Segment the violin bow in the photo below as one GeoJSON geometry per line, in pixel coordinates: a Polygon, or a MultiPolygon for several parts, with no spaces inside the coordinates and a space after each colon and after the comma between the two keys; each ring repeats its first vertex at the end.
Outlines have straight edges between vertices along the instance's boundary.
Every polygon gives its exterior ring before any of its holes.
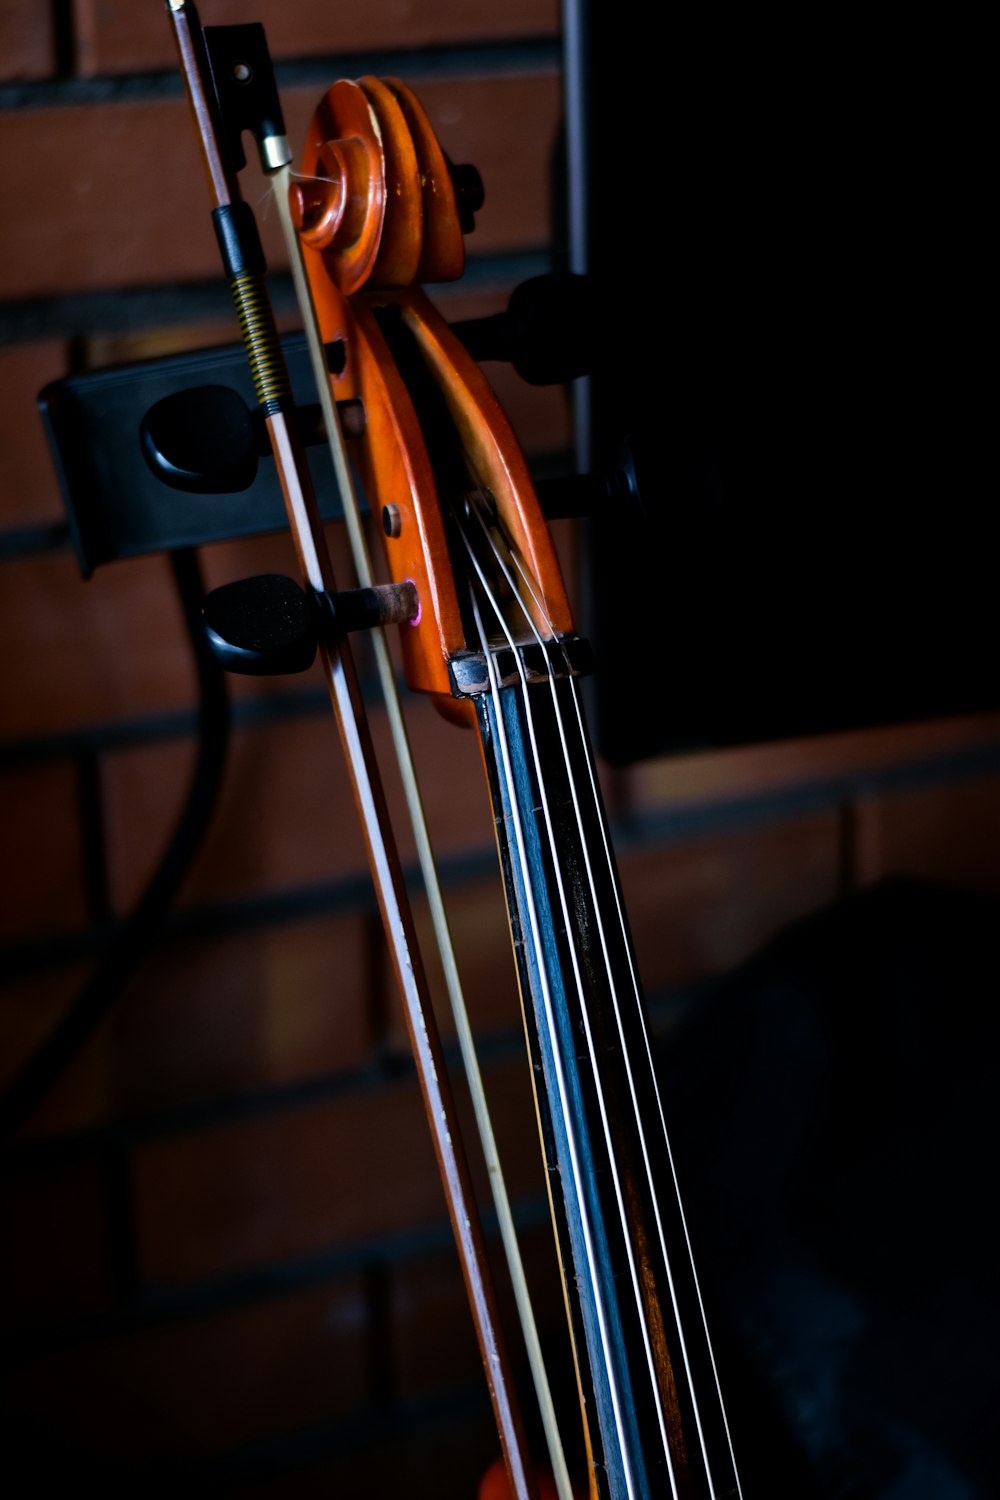
{"type": "MultiPolygon", "coordinates": [[[[349,646],[343,636],[319,641],[320,658],[350,774],[397,983],[402,998],[413,1055],[469,1299],[512,1493],[533,1500],[536,1490],[488,1270],[482,1234],[432,1008],[375,755],[349,646]]],[[[274,456],[304,585],[321,610],[329,610],[338,593],[304,454],[293,423],[290,387],[264,281],[265,263],[252,211],[242,200],[215,93],[204,33],[191,0],[167,0],[187,92],[197,128],[213,203],[212,216],[274,456]]],[[[259,150],[264,171],[284,177],[292,158],[268,64],[261,79],[245,56],[231,61],[231,79],[263,87],[268,107],[257,112],[259,150]]],[[[328,399],[324,403],[336,473],[350,513],[353,492],[336,413],[328,399]]],[[[381,620],[401,622],[416,615],[417,603],[411,588],[380,593],[376,612],[381,620]]],[[[261,27],[240,28],[260,70],[267,56],[261,27]]],[[[423,865],[431,849],[422,814],[414,819],[423,865]]],[[[377,649],[382,683],[393,676],[384,643],[377,649]]],[[[449,939],[443,949],[452,992],[457,972],[449,939]]],[[[363,590],[374,594],[367,557],[358,570],[363,590]]],[[[434,906],[444,913],[438,883],[434,875],[427,886],[434,906]]],[[[349,530],[364,543],[357,514],[349,530]]],[[[317,382],[322,402],[328,386],[324,373],[317,382]]],[[[396,704],[393,720],[401,718],[394,692],[386,701],[396,704]]]]}

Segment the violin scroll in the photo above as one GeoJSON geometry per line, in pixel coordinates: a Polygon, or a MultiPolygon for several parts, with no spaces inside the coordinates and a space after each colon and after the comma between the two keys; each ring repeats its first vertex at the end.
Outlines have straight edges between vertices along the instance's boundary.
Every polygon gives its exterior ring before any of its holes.
{"type": "Polygon", "coordinates": [[[342,350],[338,368],[328,376],[335,401],[361,400],[365,415],[365,437],[352,448],[371,510],[385,521],[385,559],[392,582],[413,581],[421,603],[420,616],[402,631],[404,667],[411,688],[432,693],[448,716],[465,721],[450,666],[456,657],[479,649],[455,584],[454,536],[448,512],[466,504],[471,494],[482,496],[536,581],[536,624],[572,634],[572,616],[555,553],[523,454],[498,401],[472,357],[417,284],[417,280],[453,278],[463,269],[462,223],[468,204],[482,201],[474,168],[452,169],[418,100],[400,80],[366,78],[357,83],[337,83],[328,91],[309,125],[301,179],[292,185],[290,201],[299,231],[322,343],[342,350]],[[323,182],[325,167],[349,173],[334,183],[323,182]],[[343,146],[353,129],[365,150],[343,146]]]}
{"type": "Polygon", "coordinates": [[[304,245],[321,253],[326,272],[345,296],[367,285],[383,288],[455,280],[463,274],[465,259],[463,234],[473,228],[473,213],[483,202],[481,179],[473,167],[452,168],[417,97],[401,80],[366,77],[358,81],[340,80],[327,91],[308,128],[301,178],[289,189],[292,214],[304,245]]]}

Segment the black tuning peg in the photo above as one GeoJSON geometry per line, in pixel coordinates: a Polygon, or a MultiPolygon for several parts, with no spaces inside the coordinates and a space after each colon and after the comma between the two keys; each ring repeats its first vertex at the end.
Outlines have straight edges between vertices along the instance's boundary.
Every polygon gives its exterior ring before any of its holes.
{"type": "Polygon", "coordinates": [[[481,176],[475,166],[470,164],[454,165],[446,154],[445,159],[456,197],[461,233],[470,234],[475,229],[474,214],[482,209],[485,199],[484,187],[481,176]]]}
{"type": "Polygon", "coordinates": [[[203,602],[203,619],[208,644],[217,661],[228,670],[243,675],[287,675],[307,670],[314,660],[319,640],[331,640],[349,631],[416,619],[419,599],[412,581],[337,592],[306,591],[285,575],[267,574],[230,583],[212,591],[203,602]]]}
{"type": "Polygon", "coordinates": [[[554,273],[527,280],[513,291],[506,312],[453,324],[453,331],[476,361],[497,360],[511,363],[525,382],[535,385],[559,384],[593,372],[600,356],[599,331],[611,325],[601,316],[598,294],[591,278],[567,273],[554,273]]]}
{"type": "Polygon", "coordinates": [[[140,445],[147,464],[155,475],[172,488],[188,492],[216,494],[248,490],[256,476],[261,447],[261,432],[254,416],[238,392],[224,385],[208,385],[181,390],[160,400],[145,413],[140,426],[140,445]]]}
{"type": "MultiPolygon", "coordinates": [[[[174,393],[155,403],[145,414],[140,425],[140,446],[150,470],[164,483],[177,490],[206,494],[236,493],[250,488],[256,477],[260,457],[271,453],[262,413],[250,410],[240,394],[231,387],[215,384],[188,388],[174,393]]],[[[307,403],[294,410],[300,440],[307,445],[325,440],[320,405],[307,403]]],[[[357,400],[337,404],[346,437],[358,436],[364,429],[363,405],[357,400]]]]}
{"type": "Polygon", "coordinates": [[[543,479],[536,481],[536,489],[542,509],[548,519],[576,518],[631,510],[636,519],[648,515],[649,495],[642,492],[640,477],[647,477],[644,458],[645,445],[640,432],[628,436],[623,440],[614,464],[602,473],[543,479]]]}

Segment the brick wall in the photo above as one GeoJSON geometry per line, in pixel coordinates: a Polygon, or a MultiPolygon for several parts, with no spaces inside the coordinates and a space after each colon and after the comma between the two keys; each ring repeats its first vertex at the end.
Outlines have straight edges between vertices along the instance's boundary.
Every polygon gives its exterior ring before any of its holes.
{"type": "MultiPolygon", "coordinates": [[[[92,1474],[152,1493],[185,1484],[256,1495],[391,1494],[406,1475],[410,1493],[439,1496],[442,1464],[463,1495],[496,1446],[333,727],[316,681],[234,684],[235,730],[221,801],[172,919],[106,1019],[3,1155],[5,1371],[11,1435],[46,1473],[92,1474]]],[[[0,1070],[9,1080],[68,1006],[154,867],[180,805],[192,758],[194,676],[167,565],[161,557],[116,564],[81,582],[34,404],[40,386],[69,371],[232,338],[195,149],[160,8],[105,0],[9,0],[0,17],[0,369],[0,557],[3,636],[0,1070]]],[[[788,922],[892,871],[1000,892],[1000,720],[982,717],[695,756],[604,774],[643,973],[658,1024],[788,922]]],[[[397,71],[418,87],[453,159],[476,161],[488,186],[467,291],[449,299],[453,315],[492,310],[549,252],[549,164],[560,112],[557,6],[549,0],[342,7],[313,0],[204,1],[205,22],[265,21],[294,140],[323,85],[340,73],[397,71]]],[[[531,1265],[553,1323],[559,1317],[505,935],[480,772],[472,743],[417,703],[410,714],[462,962],[531,1265]]],[[[538,461],[566,453],[570,422],[562,391],[530,392],[500,368],[493,372],[529,453],[538,461]]],[[[288,542],[271,538],[210,548],[202,561],[210,583],[287,564],[288,542]]],[[[282,255],[268,240],[282,294],[282,255]]]]}

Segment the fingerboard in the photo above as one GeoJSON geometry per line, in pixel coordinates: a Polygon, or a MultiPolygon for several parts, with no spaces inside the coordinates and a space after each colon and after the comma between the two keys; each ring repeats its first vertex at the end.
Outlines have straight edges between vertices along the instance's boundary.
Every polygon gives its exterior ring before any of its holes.
{"type": "Polygon", "coordinates": [[[674,1496],[689,1500],[723,1500],[740,1492],[657,1090],[645,1014],[616,871],[576,683],[570,676],[502,687],[496,675],[492,691],[475,700],[493,807],[556,1234],[568,1292],[571,1329],[594,1456],[597,1491],[608,1500],[674,1496]]]}

